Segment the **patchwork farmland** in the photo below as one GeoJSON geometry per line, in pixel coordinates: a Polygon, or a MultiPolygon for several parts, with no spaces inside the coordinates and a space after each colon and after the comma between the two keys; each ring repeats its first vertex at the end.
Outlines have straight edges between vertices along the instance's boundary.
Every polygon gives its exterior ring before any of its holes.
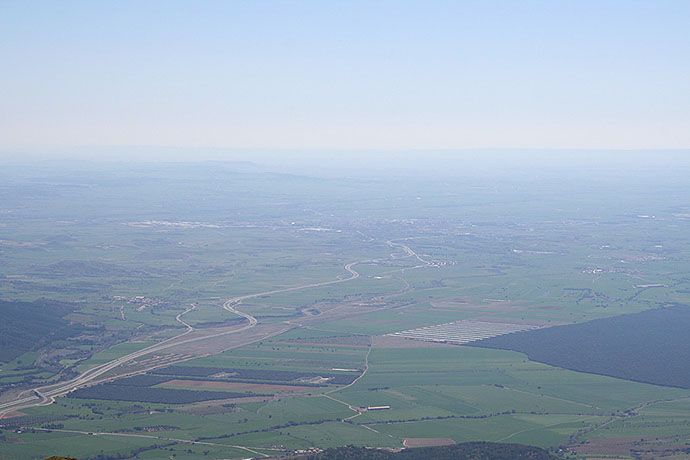
{"type": "MultiPolygon", "coordinates": [[[[629,199],[607,202],[606,185],[565,191],[560,183],[552,187],[557,194],[548,194],[550,184],[419,183],[409,190],[398,183],[316,182],[297,177],[250,176],[213,166],[213,179],[192,170],[151,173],[149,179],[121,170],[125,191],[110,186],[112,171],[88,178],[83,187],[63,187],[64,176],[51,179],[40,198],[23,193],[4,195],[0,222],[0,340],[7,352],[0,363],[0,388],[10,405],[18,397],[45,404],[52,401],[29,391],[122,363],[48,405],[36,405],[7,413],[0,419],[0,457],[21,460],[59,455],[84,459],[153,459],[199,460],[291,455],[294,452],[348,445],[398,448],[474,441],[521,443],[575,453],[581,458],[631,458],[630,452],[690,447],[690,390],[630,381],[645,376],[686,378],[688,316],[683,305],[690,305],[690,245],[686,211],[677,204],[687,202],[690,189],[667,189],[661,198],[636,185],[627,190],[629,199]],[[51,218],[31,217],[30,226],[19,223],[13,216],[39,216],[50,204],[51,218]],[[658,320],[633,313],[664,307],[658,320]],[[656,357],[674,354],[659,371],[656,357]],[[88,208],[93,196],[100,196],[98,208],[88,208]],[[634,218],[643,210],[659,218],[634,218]],[[40,321],[39,308],[52,313],[40,321]]],[[[34,189],[38,183],[27,179],[22,190],[34,189]]]]}

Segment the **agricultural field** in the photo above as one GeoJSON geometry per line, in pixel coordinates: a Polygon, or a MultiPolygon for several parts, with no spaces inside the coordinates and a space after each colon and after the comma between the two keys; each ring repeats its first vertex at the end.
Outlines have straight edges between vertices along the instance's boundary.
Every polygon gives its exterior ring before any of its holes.
{"type": "MultiPolygon", "coordinates": [[[[683,181],[647,182],[586,175],[563,182],[547,178],[535,184],[516,176],[497,183],[473,177],[447,181],[330,179],[252,171],[231,163],[127,167],[90,165],[14,167],[0,171],[0,343],[0,458],[31,459],[59,454],[83,459],[132,458],[239,458],[285,455],[301,450],[355,445],[393,448],[477,441],[525,444],[576,457],[625,455],[652,450],[654,441],[677,453],[690,441],[689,386],[665,379],[650,363],[671,351],[649,345],[660,336],[682,344],[690,295],[690,209],[683,203],[690,192],[683,181]],[[636,344],[650,354],[636,353],[630,363],[621,361],[610,337],[620,338],[623,350],[636,344]],[[627,373],[574,365],[562,356],[609,368],[616,360],[627,373]],[[652,319],[660,311],[676,315],[663,322],[652,319]],[[535,355],[534,347],[558,354],[557,358],[535,355]]],[[[689,358],[686,348],[676,347],[670,371],[683,373],[689,358]]]]}
{"type": "Polygon", "coordinates": [[[690,389],[690,370],[687,366],[687,358],[690,354],[690,344],[687,339],[690,328],[690,307],[674,305],[632,314],[623,315],[576,324],[489,338],[474,342],[473,346],[507,349],[525,353],[532,360],[584,372],[599,374],[648,383],[690,389]]]}
{"type": "Polygon", "coordinates": [[[444,342],[458,344],[465,344],[476,341],[513,333],[540,328],[536,325],[468,320],[459,321],[420,328],[388,334],[389,336],[418,340],[437,342],[444,342]]]}

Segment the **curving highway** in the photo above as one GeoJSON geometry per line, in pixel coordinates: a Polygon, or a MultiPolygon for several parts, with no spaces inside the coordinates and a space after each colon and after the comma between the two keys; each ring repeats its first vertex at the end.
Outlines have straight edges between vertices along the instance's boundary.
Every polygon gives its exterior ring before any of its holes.
{"type": "MultiPolygon", "coordinates": [[[[60,383],[42,386],[22,392],[17,399],[0,404],[0,419],[10,412],[31,407],[51,404],[56,396],[60,396],[93,383],[104,374],[117,367],[149,354],[162,351],[175,346],[241,332],[256,326],[259,322],[254,316],[236,309],[244,300],[264,296],[351,281],[359,277],[359,273],[351,267],[361,262],[352,262],[343,267],[351,276],[347,278],[268,291],[231,298],[224,302],[223,309],[244,318],[249,322],[241,327],[205,335],[189,338],[183,338],[195,330],[192,326],[182,320],[182,316],[196,308],[193,303],[188,309],[176,316],[176,320],[187,328],[183,333],[89,369],[73,379],[60,383]]],[[[151,369],[143,369],[137,373],[140,373],[151,369]]],[[[165,365],[174,364],[169,362],[165,365]]]]}
{"type": "MultiPolygon", "coordinates": [[[[240,327],[232,327],[228,330],[186,338],[190,333],[199,331],[183,320],[183,316],[196,308],[195,304],[176,316],[176,320],[187,328],[180,334],[144,348],[91,368],[74,378],[67,381],[35,388],[20,393],[17,399],[0,404],[0,419],[10,412],[31,407],[51,404],[55,397],[63,395],[82,387],[98,382],[98,378],[117,367],[147,355],[181,345],[231,334],[236,334],[254,327],[258,324],[258,320],[252,315],[236,309],[243,301],[253,298],[347,282],[359,278],[360,274],[353,268],[357,263],[372,262],[368,260],[348,263],[343,268],[351,275],[346,278],[273,290],[230,298],[222,304],[224,309],[247,320],[247,323],[240,327]]],[[[403,258],[408,257],[413,257],[426,265],[430,264],[406,245],[387,240],[389,246],[402,249],[406,254],[403,258]]],[[[130,376],[136,373],[143,373],[161,365],[153,364],[149,367],[115,377],[109,375],[108,379],[130,376]]],[[[175,361],[167,361],[165,365],[174,364],[175,361]]],[[[185,357],[177,360],[182,361],[190,357],[185,357]]],[[[275,335],[274,331],[267,336],[275,335]]]]}

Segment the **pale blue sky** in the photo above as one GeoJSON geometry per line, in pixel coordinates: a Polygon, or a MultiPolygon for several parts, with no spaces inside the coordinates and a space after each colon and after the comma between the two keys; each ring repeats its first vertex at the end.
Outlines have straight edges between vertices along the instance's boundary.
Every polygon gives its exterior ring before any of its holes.
{"type": "Polygon", "coordinates": [[[555,148],[690,148],[690,1],[414,1],[87,1],[49,2],[1,0],[0,11],[0,149],[54,146],[137,145],[277,148],[464,148],[487,147],[555,148]]]}

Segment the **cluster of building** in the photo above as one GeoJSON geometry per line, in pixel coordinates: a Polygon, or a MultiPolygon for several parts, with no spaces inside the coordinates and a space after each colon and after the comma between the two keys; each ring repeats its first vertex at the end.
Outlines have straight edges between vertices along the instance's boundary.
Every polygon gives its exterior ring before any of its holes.
{"type": "Polygon", "coordinates": [[[145,296],[136,296],[130,297],[117,295],[112,297],[115,301],[125,302],[129,304],[137,304],[141,306],[140,308],[150,307],[163,306],[167,304],[167,302],[161,299],[154,298],[150,298],[145,296]]]}

